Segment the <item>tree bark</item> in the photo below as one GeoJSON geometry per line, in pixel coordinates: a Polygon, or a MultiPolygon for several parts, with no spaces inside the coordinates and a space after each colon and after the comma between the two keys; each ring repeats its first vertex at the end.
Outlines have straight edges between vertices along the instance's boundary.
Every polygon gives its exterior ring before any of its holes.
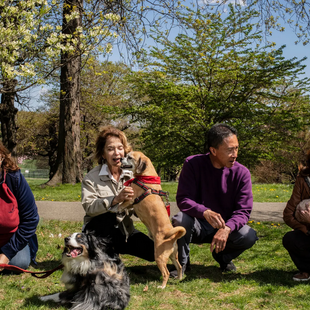
{"type": "MultiPolygon", "coordinates": [[[[82,178],[81,165],[82,161],[82,157],[80,145],[80,82],[81,60],[80,52],[77,44],[74,53],[70,53],[62,52],[61,59],[60,96],[59,139],[58,137],[57,170],[53,177],[47,184],[52,185],[59,183],[69,183],[73,184],[81,182],[82,178]]],[[[63,33],[78,36],[77,28],[82,26],[82,14],[83,0],[65,0],[63,8],[63,33]],[[70,14],[74,9],[78,9],[80,13],[80,17],[67,22],[65,15],[70,14]]]]}
{"type": "Polygon", "coordinates": [[[1,96],[0,113],[1,130],[2,136],[2,142],[4,145],[10,152],[14,156],[17,143],[16,140],[16,134],[17,130],[16,121],[16,116],[18,109],[14,107],[15,96],[16,94],[15,90],[16,82],[15,80],[10,80],[3,83],[3,88],[4,92],[1,96]]]}

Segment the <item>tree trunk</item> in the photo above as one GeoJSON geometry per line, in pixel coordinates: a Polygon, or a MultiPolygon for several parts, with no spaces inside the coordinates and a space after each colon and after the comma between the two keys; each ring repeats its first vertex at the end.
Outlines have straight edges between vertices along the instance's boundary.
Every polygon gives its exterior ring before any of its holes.
{"type": "Polygon", "coordinates": [[[57,132],[56,125],[54,122],[50,122],[48,128],[50,140],[49,141],[48,161],[50,169],[49,174],[49,179],[52,179],[53,177],[57,172],[57,164],[56,166],[57,160],[57,153],[58,145],[57,132]]]}
{"type": "Polygon", "coordinates": [[[4,83],[3,84],[3,89],[5,92],[1,94],[0,115],[1,128],[2,138],[2,142],[4,145],[12,154],[14,157],[15,149],[17,144],[16,139],[17,126],[16,125],[16,116],[18,109],[14,107],[15,96],[16,94],[15,89],[16,83],[15,79],[4,83]]]}
{"type": "MultiPolygon", "coordinates": [[[[74,184],[82,181],[82,174],[81,170],[82,156],[80,146],[80,84],[81,58],[78,43],[75,52],[70,54],[63,52],[61,55],[61,59],[60,96],[60,102],[59,133],[57,159],[57,170],[52,179],[46,184],[51,185],[59,183],[69,183],[74,184]]],[[[78,34],[77,28],[82,26],[81,18],[82,12],[83,0],[65,0],[63,7],[63,33],[75,36],[78,34]],[[70,14],[72,9],[78,9],[80,13],[80,17],[67,22],[65,15],[70,14]]]]}

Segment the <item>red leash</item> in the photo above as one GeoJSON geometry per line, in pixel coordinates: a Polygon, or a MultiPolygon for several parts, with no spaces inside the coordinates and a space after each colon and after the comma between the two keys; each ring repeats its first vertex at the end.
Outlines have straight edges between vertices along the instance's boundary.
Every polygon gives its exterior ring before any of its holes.
{"type": "Polygon", "coordinates": [[[40,278],[45,278],[47,277],[57,270],[62,269],[64,266],[62,264],[51,270],[38,272],[31,271],[25,270],[16,266],[12,265],[4,264],[0,264],[0,268],[8,269],[9,270],[13,271],[17,271],[25,273],[30,273],[33,277],[40,278]],[[37,274],[44,274],[41,276],[37,276],[37,274]]]}

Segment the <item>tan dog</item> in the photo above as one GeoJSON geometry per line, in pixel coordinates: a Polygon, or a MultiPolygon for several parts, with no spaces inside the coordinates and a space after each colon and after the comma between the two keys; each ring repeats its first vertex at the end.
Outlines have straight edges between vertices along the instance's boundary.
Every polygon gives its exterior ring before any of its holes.
{"type": "MultiPolygon", "coordinates": [[[[169,218],[163,199],[158,194],[152,194],[147,196],[139,202],[133,205],[134,211],[147,228],[154,242],[155,261],[162,274],[163,280],[162,284],[159,288],[165,288],[166,285],[169,278],[169,272],[167,267],[167,263],[170,258],[177,270],[178,274],[178,279],[182,280],[182,268],[178,260],[177,241],[180,238],[185,235],[186,230],[182,227],[173,227],[169,218]]],[[[130,152],[127,157],[122,159],[122,167],[133,171],[134,177],[149,176],[158,177],[155,169],[149,158],[140,152],[130,152]]],[[[134,196],[132,201],[128,201],[120,205],[122,209],[129,207],[134,203],[134,199],[145,193],[145,190],[133,183],[131,185],[134,191],[134,196]]],[[[161,190],[161,184],[148,184],[146,186],[157,190],[161,190]]]]}

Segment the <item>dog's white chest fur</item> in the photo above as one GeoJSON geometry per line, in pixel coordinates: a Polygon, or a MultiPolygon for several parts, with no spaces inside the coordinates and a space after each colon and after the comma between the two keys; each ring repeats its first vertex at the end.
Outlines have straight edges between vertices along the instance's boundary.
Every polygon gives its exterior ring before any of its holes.
{"type": "Polygon", "coordinates": [[[63,259],[63,262],[65,271],[66,271],[73,274],[79,274],[85,276],[89,270],[91,266],[91,264],[90,260],[86,259],[84,258],[86,257],[78,257],[74,259],[63,259]]]}

